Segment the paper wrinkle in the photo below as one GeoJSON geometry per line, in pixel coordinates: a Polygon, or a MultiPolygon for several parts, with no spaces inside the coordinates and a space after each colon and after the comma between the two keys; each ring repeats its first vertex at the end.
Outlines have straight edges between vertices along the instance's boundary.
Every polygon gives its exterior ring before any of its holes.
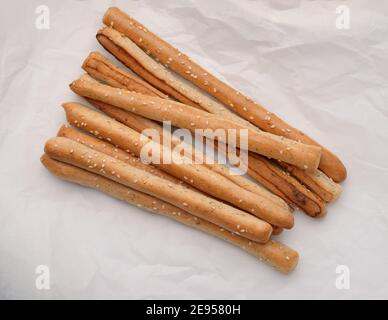
{"type": "Polygon", "coordinates": [[[82,74],[81,64],[90,51],[98,51],[115,61],[95,40],[95,33],[101,26],[102,15],[112,1],[45,1],[51,10],[51,30],[39,31],[34,28],[34,11],[39,1],[26,1],[24,10],[15,7],[17,2],[6,0],[7,11],[0,20],[0,149],[1,155],[0,182],[0,298],[116,298],[153,299],[168,298],[242,299],[305,298],[309,299],[388,298],[387,250],[388,234],[387,198],[388,180],[388,60],[388,25],[386,21],[388,3],[384,1],[287,1],[283,0],[261,1],[181,1],[114,1],[120,7],[219,77],[325,145],[343,160],[349,172],[341,198],[328,206],[327,217],[316,220],[296,211],[295,227],[277,238],[300,252],[300,263],[294,273],[286,276],[261,263],[257,259],[222,241],[164,218],[145,212],[92,190],[61,181],[44,170],[39,161],[45,141],[54,135],[66,119],[60,104],[66,101],[82,101],[68,89],[68,84],[82,74]],[[35,267],[42,264],[50,267],[52,288],[47,291],[35,289],[35,267]],[[351,26],[350,30],[337,30],[335,8],[341,4],[351,8],[351,26]],[[335,285],[337,265],[347,265],[350,271],[350,290],[338,290],[335,285]]]}

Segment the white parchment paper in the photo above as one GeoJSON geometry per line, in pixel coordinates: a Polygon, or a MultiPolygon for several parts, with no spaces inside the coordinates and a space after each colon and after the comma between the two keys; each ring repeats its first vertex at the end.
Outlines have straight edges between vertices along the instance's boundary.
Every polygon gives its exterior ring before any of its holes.
{"type": "Polygon", "coordinates": [[[388,161],[388,2],[376,0],[331,1],[265,0],[188,1],[184,0],[156,1],[24,1],[2,0],[0,20],[0,298],[199,298],[242,299],[279,298],[388,298],[388,221],[387,217],[388,161]],[[90,51],[98,50],[106,54],[94,38],[104,12],[111,5],[119,6],[223,79],[333,150],[347,165],[349,176],[345,183],[343,196],[329,207],[328,216],[316,221],[297,211],[295,228],[278,238],[300,252],[301,259],[296,271],[287,276],[277,272],[231,245],[161,217],[155,216],[94,191],[66,183],[50,175],[39,162],[45,140],[53,136],[65,119],[60,103],[77,99],[66,86],[82,73],[80,65],[90,51]],[[50,8],[50,30],[37,30],[35,8],[43,3],[50,8]],[[36,289],[36,267],[44,264],[50,269],[50,290],[36,289]],[[350,272],[350,289],[340,290],[336,287],[336,267],[346,265],[350,272]],[[350,11],[350,29],[338,29],[336,8],[344,4],[350,11]]]}

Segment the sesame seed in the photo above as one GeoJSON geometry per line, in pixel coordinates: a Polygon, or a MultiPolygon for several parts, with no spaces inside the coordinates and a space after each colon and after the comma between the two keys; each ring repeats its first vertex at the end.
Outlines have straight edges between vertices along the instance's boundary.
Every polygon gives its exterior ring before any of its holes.
{"type": "Polygon", "coordinates": [[[271,128],[275,128],[276,127],[273,123],[270,127],[271,128]]]}
{"type": "Polygon", "coordinates": [[[189,205],[185,202],[183,202],[182,205],[186,207],[187,206],[189,205]]]}

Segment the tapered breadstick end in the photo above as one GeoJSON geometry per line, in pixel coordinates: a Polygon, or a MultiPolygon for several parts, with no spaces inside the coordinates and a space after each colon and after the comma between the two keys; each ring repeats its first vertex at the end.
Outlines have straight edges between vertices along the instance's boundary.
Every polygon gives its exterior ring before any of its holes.
{"type": "Polygon", "coordinates": [[[276,267],[276,268],[285,273],[288,273],[295,269],[298,263],[299,259],[299,255],[297,251],[291,249],[285,245],[281,243],[270,240],[269,242],[271,245],[266,246],[264,250],[266,255],[271,257],[271,260],[276,267]]]}

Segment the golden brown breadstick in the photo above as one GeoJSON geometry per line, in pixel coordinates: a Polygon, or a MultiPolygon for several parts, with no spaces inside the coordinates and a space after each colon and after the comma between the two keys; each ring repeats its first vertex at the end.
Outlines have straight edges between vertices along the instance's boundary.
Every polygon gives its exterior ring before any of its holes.
{"type": "Polygon", "coordinates": [[[71,83],[70,87],[75,93],[92,99],[101,101],[132,112],[147,118],[159,121],[171,121],[172,125],[192,131],[196,129],[210,129],[214,131],[221,128],[225,130],[225,139],[228,140],[229,130],[233,130],[238,142],[240,140],[242,129],[249,133],[248,145],[248,149],[253,152],[257,153],[295,165],[304,170],[314,172],[317,168],[319,162],[321,150],[319,147],[304,144],[291,140],[264,132],[260,132],[247,128],[236,123],[184,104],[177,102],[150,96],[140,94],[102,84],[86,74],[79,79],[71,83]]]}
{"type": "Polygon", "coordinates": [[[283,199],[292,206],[300,209],[310,216],[313,217],[321,217],[325,215],[327,211],[324,201],[315,194],[301,184],[293,177],[268,161],[265,157],[260,157],[254,154],[250,153],[248,157],[248,175],[261,183],[274,193],[283,199]]]}
{"type": "Polygon", "coordinates": [[[167,202],[201,218],[205,219],[222,227],[232,232],[243,234],[243,236],[252,240],[265,243],[270,237],[272,230],[271,225],[243,211],[234,208],[198,192],[189,189],[179,184],[171,182],[135,167],[129,164],[108,156],[79,143],[64,137],[56,137],[47,141],[45,147],[45,153],[49,155],[53,159],[73,165],[91,172],[98,174],[134,189],[158,198],[167,202]]]}
{"type": "MultiPolygon", "coordinates": [[[[139,61],[138,66],[134,68],[140,77],[144,76],[144,72],[149,72],[147,79],[152,85],[157,87],[161,81],[174,89],[187,99],[183,101],[179,95],[173,96],[179,101],[184,103],[189,99],[192,103],[192,105],[209,112],[259,131],[254,125],[235,114],[221,104],[212,100],[196,88],[188,85],[174,74],[166,69],[163,65],[155,61],[133,43],[129,46],[125,46],[122,35],[117,31],[111,28],[105,28],[99,31],[97,38],[105,37],[107,41],[115,42],[117,46],[121,46],[120,55],[126,54],[133,57],[132,61],[139,61]]],[[[327,202],[334,201],[341,193],[341,187],[319,170],[313,173],[306,172],[286,163],[280,163],[282,167],[293,175],[302,185],[297,186],[297,189],[304,189],[303,184],[314,192],[322,199],[327,202]]],[[[115,84],[115,79],[119,78],[121,74],[128,74],[127,72],[116,67],[106,58],[102,58],[107,68],[100,68],[100,73],[88,73],[98,80],[104,81],[115,87],[125,88],[115,84]]],[[[109,112],[120,113],[115,107],[103,107],[109,115],[109,112]]],[[[142,93],[146,90],[133,90],[142,93]]],[[[126,65],[130,68],[133,68],[133,64],[126,65]]],[[[86,60],[84,64],[88,64],[89,56],[86,60]]],[[[104,105],[104,103],[94,101],[94,104],[99,103],[104,105]]],[[[310,214],[315,214],[316,210],[314,209],[310,214]]],[[[122,111],[121,115],[128,112],[122,111]]],[[[276,169],[271,172],[279,172],[276,169]]],[[[117,117],[110,115],[114,118],[118,120],[117,117]]],[[[112,54],[117,54],[115,50],[112,54]]],[[[250,168],[256,172],[255,168],[250,168]]],[[[306,189],[304,194],[308,194],[306,189]]],[[[300,209],[304,210],[303,205],[300,209]]],[[[265,162],[270,165],[268,161],[265,162]]]]}
{"type": "Polygon", "coordinates": [[[85,60],[82,67],[85,71],[93,77],[100,80],[105,82],[112,86],[125,89],[152,96],[163,98],[168,98],[168,96],[164,94],[144,81],[128,73],[123,71],[117,67],[101,54],[97,52],[92,52],[85,60]]]}
{"type": "MultiPolygon", "coordinates": [[[[288,208],[281,207],[268,200],[265,196],[261,196],[252,193],[240,187],[221,175],[200,164],[190,163],[180,164],[175,160],[168,163],[161,161],[155,165],[179,179],[185,181],[194,187],[219,199],[229,202],[237,207],[257,216],[275,225],[290,229],[293,225],[294,218],[288,208]]],[[[136,156],[141,157],[142,149],[147,145],[157,146],[160,150],[160,160],[164,159],[165,154],[170,154],[173,159],[179,158],[179,154],[158,143],[146,140],[144,136],[122,124],[110,118],[92,110],[78,103],[65,103],[64,107],[69,123],[88,131],[118,146],[122,149],[132,151],[136,156]]]]}
{"type": "Polygon", "coordinates": [[[254,256],[266,262],[281,271],[287,273],[292,271],[298,263],[298,253],[290,248],[280,243],[271,240],[264,244],[257,243],[223,229],[218,226],[203,219],[197,217],[183,210],[168,203],[146,194],[135,190],[98,175],[65,163],[54,160],[43,154],[41,160],[44,166],[54,175],[65,180],[101,191],[113,197],[131,204],[162,215],[175,220],[186,225],[197,229],[227,241],[239,247],[254,256]]]}
{"type": "Polygon", "coordinates": [[[133,70],[137,75],[141,74],[141,77],[150,83],[169,96],[174,97],[186,104],[194,106],[190,100],[186,98],[177,91],[172,88],[161,81],[153,78],[152,74],[143,69],[131,56],[127,55],[125,51],[121,48],[113,43],[110,39],[105,36],[101,34],[97,34],[97,39],[104,48],[113,54],[114,54],[117,59],[127,66],[131,66],[131,70],[133,70]]]}
{"type": "MultiPolygon", "coordinates": [[[[169,133],[164,131],[160,125],[147,119],[132,114],[126,111],[99,101],[88,99],[89,102],[102,111],[111,117],[133,129],[140,133],[147,128],[151,128],[157,130],[162,137],[169,133]]],[[[248,191],[255,193],[260,196],[264,196],[269,200],[280,206],[284,209],[289,210],[286,203],[277,196],[251,181],[242,176],[236,175],[231,175],[228,169],[224,166],[216,163],[212,164],[208,161],[206,159],[204,165],[205,165],[214,171],[222,175],[241,187],[248,191]]],[[[171,144],[174,147],[183,141],[173,135],[170,135],[171,144]]],[[[188,148],[184,149],[188,151],[188,148]]],[[[205,154],[203,158],[206,158],[205,154]]]]}
{"type": "MultiPolygon", "coordinates": [[[[117,8],[112,7],[108,9],[104,16],[103,21],[107,26],[110,26],[124,34],[145,51],[180,75],[220,101],[240,115],[240,116],[264,130],[291,139],[313,145],[320,146],[318,143],[300,131],[292,127],[278,117],[217,78],[194,62],[186,55],[163,40],[147,29],[140,23],[117,8]]],[[[322,157],[319,168],[335,181],[338,182],[343,181],[346,177],[346,170],[343,164],[335,155],[322,146],[322,157]]]]}
{"type": "MultiPolygon", "coordinates": [[[[291,228],[293,225],[293,216],[289,209],[276,205],[266,197],[248,191],[242,188],[218,173],[214,172],[205,166],[194,163],[188,163],[180,164],[176,161],[172,161],[168,163],[160,161],[154,165],[179,179],[185,181],[189,184],[198,189],[217,198],[228,202],[275,225],[286,228],[291,228]]],[[[166,147],[150,140],[146,140],[144,136],[124,125],[106,116],[92,110],[78,103],[65,103],[64,108],[69,123],[75,126],[92,133],[114,144],[127,151],[132,152],[139,158],[145,145],[157,146],[160,150],[160,160],[164,159],[164,155],[170,153],[174,159],[179,158],[179,154],[166,148],[166,147]]]]}
{"type": "Polygon", "coordinates": [[[94,150],[96,150],[121,161],[128,163],[140,169],[158,176],[175,183],[179,183],[189,187],[186,183],[157,168],[151,164],[143,164],[139,158],[109,143],[96,138],[96,137],[88,135],[68,126],[62,126],[56,135],[59,137],[65,137],[87,146],[94,150]]]}
{"type": "Polygon", "coordinates": [[[332,202],[336,200],[340,196],[342,192],[342,187],[324,174],[322,171],[318,170],[313,173],[308,173],[293,166],[287,164],[283,162],[280,162],[279,165],[290,173],[300,182],[305,185],[322,199],[327,202],[332,202]]]}
{"type": "MultiPolygon", "coordinates": [[[[322,199],[299,183],[297,180],[263,157],[252,153],[249,153],[247,161],[248,173],[249,176],[258,181],[274,193],[283,199],[293,207],[300,208],[307,214],[312,217],[322,217],[326,212],[326,206],[322,199]]],[[[227,155],[227,150],[225,150],[225,145],[219,143],[216,148],[224,150],[227,155]]]]}
{"type": "MultiPolygon", "coordinates": [[[[128,153],[121,149],[117,148],[108,142],[100,140],[93,136],[88,135],[73,128],[66,126],[62,126],[56,135],[59,137],[64,137],[72,140],[87,146],[94,150],[96,150],[121,161],[126,162],[140,169],[167,180],[175,183],[179,183],[191,188],[191,187],[182,181],[158,169],[151,165],[147,165],[141,162],[140,159],[128,153]]],[[[274,235],[278,235],[282,232],[282,228],[273,225],[274,235]]],[[[194,190],[198,191],[197,189],[194,190]]]]}

